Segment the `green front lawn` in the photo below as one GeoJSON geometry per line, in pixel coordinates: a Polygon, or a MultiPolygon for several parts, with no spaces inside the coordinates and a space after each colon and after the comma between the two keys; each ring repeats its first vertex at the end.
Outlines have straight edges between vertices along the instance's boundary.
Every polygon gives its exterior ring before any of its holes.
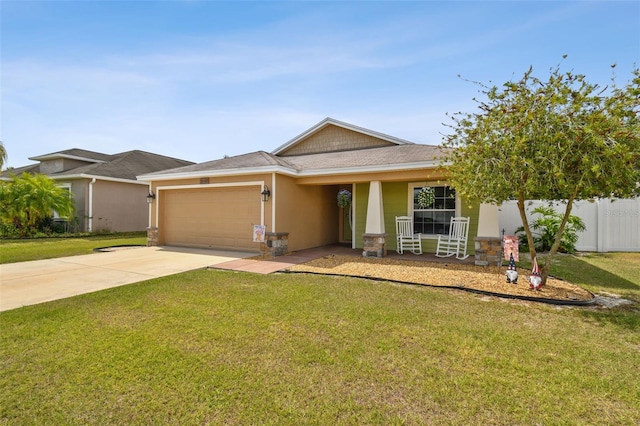
{"type": "Polygon", "coordinates": [[[0,239],[0,264],[52,258],[92,253],[95,248],[129,245],[146,245],[146,232],[131,233],[122,233],[93,235],[85,237],[18,239],[10,240],[0,239]]]}
{"type": "MultiPolygon", "coordinates": [[[[619,310],[568,308],[488,299],[457,291],[398,285],[350,278],[297,275],[261,275],[200,270],[72,298],[0,313],[0,424],[385,424],[640,424],[640,380],[640,326],[627,318],[640,315],[636,307],[619,310]]],[[[579,266],[599,262],[595,259],[577,259],[579,266]]],[[[639,283],[630,282],[628,291],[637,292],[639,283]]],[[[583,268],[583,275],[594,271],[583,268]]]]}

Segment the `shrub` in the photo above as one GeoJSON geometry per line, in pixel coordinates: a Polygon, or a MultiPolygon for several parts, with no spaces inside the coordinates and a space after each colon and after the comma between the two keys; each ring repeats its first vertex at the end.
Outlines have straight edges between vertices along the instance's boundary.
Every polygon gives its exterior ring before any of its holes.
{"type": "MultiPolygon", "coordinates": [[[[552,207],[546,206],[541,206],[532,210],[531,213],[541,215],[531,223],[536,251],[545,252],[550,250],[554,242],[563,217],[561,213],[556,212],[552,207]]],[[[574,253],[576,250],[575,245],[578,239],[577,233],[586,230],[586,226],[580,217],[574,215],[570,215],[566,224],[562,237],[559,251],[567,253],[574,253]]],[[[527,248],[526,237],[523,225],[516,230],[519,240],[523,242],[523,247],[527,248]]]]}
{"type": "Polygon", "coordinates": [[[74,206],[70,191],[58,186],[56,182],[44,175],[23,173],[19,176],[12,176],[10,181],[0,182],[0,222],[3,226],[2,231],[6,230],[11,235],[17,230],[20,237],[31,236],[38,234],[50,234],[53,223],[53,212],[56,211],[61,217],[73,217],[74,211],[74,206]]]}

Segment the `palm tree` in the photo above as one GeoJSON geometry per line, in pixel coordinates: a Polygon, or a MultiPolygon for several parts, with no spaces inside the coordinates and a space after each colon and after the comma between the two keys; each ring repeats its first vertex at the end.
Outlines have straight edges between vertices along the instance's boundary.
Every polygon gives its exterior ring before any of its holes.
{"type": "Polygon", "coordinates": [[[7,159],[7,152],[1,140],[0,143],[0,169],[1,171],[7,159]]]}
{"type": "Polygon", "coordinates": [[[13,177],[11,181],[5,182],[0,182],[0,219],[5,223],[12,223],[25,235],[33,231],[47,219],[52,217],[54,209],[62,217],[72,217],[74,210],[74,204],[69,192],[65,189],[56,185],[55,181],[44,175],[23,173],[22,175],[13,177]]]}

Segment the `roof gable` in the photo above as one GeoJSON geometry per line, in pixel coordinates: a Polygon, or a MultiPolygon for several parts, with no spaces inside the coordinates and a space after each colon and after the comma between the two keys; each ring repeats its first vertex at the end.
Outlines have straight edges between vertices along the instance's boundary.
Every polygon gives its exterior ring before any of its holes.
{"type": "Polygon", "coordinates": [[[289,141],[271,153],[278,156],[287,156],[358,150],[362,149],[410,144],[412,143],[401,139],[339,121],[331,118],[326,119],[289,141]]]}

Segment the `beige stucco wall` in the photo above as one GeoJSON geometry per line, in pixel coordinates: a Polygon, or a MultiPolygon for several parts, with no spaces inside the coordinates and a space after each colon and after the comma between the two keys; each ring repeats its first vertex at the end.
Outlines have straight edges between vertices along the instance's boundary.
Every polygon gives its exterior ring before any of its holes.
{"type": "MultiPolygon", "coordinates": [[[[148,220],[149,226],[158,228],[158,240],[162,245],[164,241],[164,232],[162,228],[163,217],[166,213],[163,207],[162,201],[163,191],[172,191],[166,187],[186,187],[205,188],[206,185],[211,185],[222,184],[226,185],[235,183],[240,184],[251,182],[264,182],[270,189],[273,192],[272,174],[266,174],[256,174],[226,177],[217,177],[195,178],[181,179],[152,182],[152,190],[157,195],[157,199],[151,205],[150,216],[148,220]],[[156,210],[160,205],[160,211],[156,215],[156,210]],[[156,222],[158,217],[160,224],[156,222]]],[[[267,232],[272,232],[272,208],[273,196],[269,201],[264,204],[264,223],[267,227],[267,232]]],[[[150,213],[147,209],[147,215],[150,213]]],[[[145,188],[145,196],[147,190],[145,188]]]]}
{"type": "Polygon", "coordinates": [[[339,209],[337,205],[338,186],[307,186],[297,185],[295,179],[277,174],[276,191],[275,197],[277,213],[276,232],[289,232],[289,250],[293,251],[337,243],[339,238],[339,209]]]}
{"type": "MultiPolygon", "coordinates": [[[[162,203],[162,193],[172,189],[161,189],[168,187],[196,186],[253,182],[263,182],[268,185],[272,193],[271,199],[264,204],[264,223],[267,227],[267,232],[289,232],[289,251],[295,251],[339,242],[341,221],[336,196],[341,184],[350,188],[352,183],[358,184],[358,207],[356,211],[356,245],[362,248],[362,235],[366,218],[367,187],[370,181],[378,180],[382,182],[385,207],[385,222],[390,239],[395,237],[393,214],[406,214],[407,195],[407,182],[423,181],[427,180],[436,182],[446,177],[443,169],[438,169],[377,173],[366,173],[350,175],[307,178],[297,178],[276,174],[256,174],[222,178],[210,177],[203,182],[200,178],[153,182],[153,189],[159,198],[152,204],[151,219],[151,227],[157,227],[155,209],[160,205],[159,217],[163,218],[162,203]],[[400,184],[401,192],[393,188],[400,184]],[[274,202],[276,215],[273,221],[274,202]],[[391,194],[399,195],[397,201],[391,194]]],[[[163,240],[162,219],[157,233],[161,245],[163,240]]]]}
{"type": "MultiPolygon", "coordinates": [[[[92,231],[106,230],[118,232],[143,231],[148,227],[148,205],[146,201],[148,186],[139,184],[133,184],[101,180],[97,180],[93,185],[93,200],[92,231]]],[[[87,215],[89,210],[87,205],[87,215]]]]}
{"type": "Polygon", "coordinates": [[[271,191],[272,195],[269,201],[264,204],[264,223],[268,232],[289,232],[289,251],[294,251],[338,242],[339,228],[339,211],[336,200],[338,186],[297,185],[294,178],[281,175],[275,175],[275,183],[273,174],[254,174],[250,175],[223,178],[209,177],[207,183],[201,183],[201,178],[152,182],[152,188],[159,198],[152,204],[151,219],[151,227],[158,226],[158,239],[161,245],[164,239],[162,226],[163,222],[162,218],[165,213],[162,202],[163,192],[173,190],[162,188],[173,187],[193,186],[198,187],[206,185],[242,183],[259,181],[267,184],[271,191]],[[277,218],[274,229],[272,219],[273,203],[276,203],[277,218]],[[156,225],[156,216],[155,209],[161,206],[158,217],[160,226],[156,225]]]}
{"type": "Polygon", "coordinates": [[[58,185],[70,186],[70,190],[73,197],[75,210],[74,217],[72,222],[73,230],[85,232],[89,230],[89,212],[93,211],[91,231],[110,231],[119,232],[142,231],[146,230],[148,226],[148,206],[146,200],[148,185],[122,182],[116,182],[97,179],[93,185],[93,210],[89,207],[90,197],[90,183],[92,179],[81,178],[79,179],[55,179],[58,185]]]}

